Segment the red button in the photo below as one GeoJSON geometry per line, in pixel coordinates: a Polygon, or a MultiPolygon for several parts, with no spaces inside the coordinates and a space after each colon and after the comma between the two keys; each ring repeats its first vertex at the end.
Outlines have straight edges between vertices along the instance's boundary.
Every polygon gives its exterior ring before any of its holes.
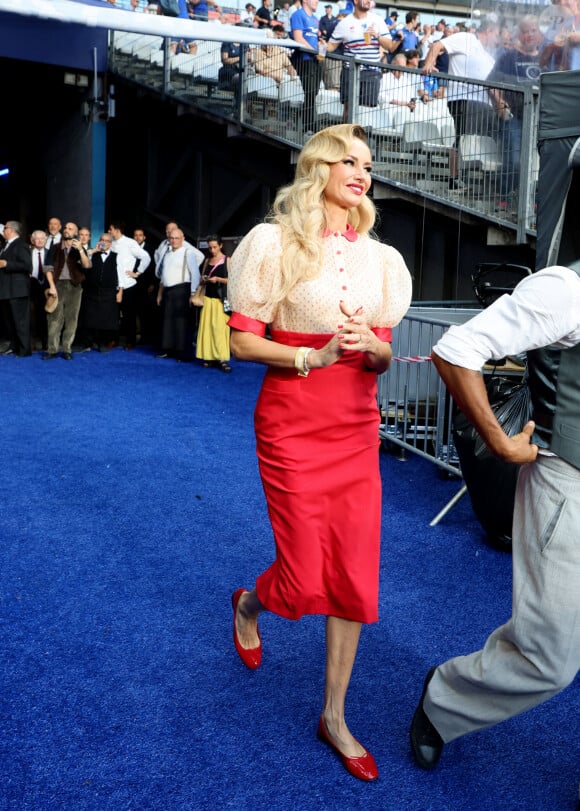
{"type": "Polygon", "coordinates": [[[338,231],[337,233],[336,231],[334,234],[335,237],[338,237],[339,235],[338,231]]]}
{"type": "Polygon", "coordinates": [[[347,290],[347,286],[345,285],[343,286],[342,287],[343,290],[347,290]]]}
{"type": "Polygon", "coordinates": [[[337,255],[341,255],[342,252],[339,250],[335,253],[337,253],[337,255]]]}
{"type": "Polygon", "coordinates": [[[344,272],[344,268],[339,268],[339,272],[344,272]]]}

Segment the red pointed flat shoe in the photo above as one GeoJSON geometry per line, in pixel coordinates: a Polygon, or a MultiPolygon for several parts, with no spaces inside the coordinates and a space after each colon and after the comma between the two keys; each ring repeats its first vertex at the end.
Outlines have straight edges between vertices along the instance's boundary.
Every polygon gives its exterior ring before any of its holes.
{"type": "Polygon", "coordinates": [[[331,747],[339,756],[346,770],[355,777],[361,780],[370,782],[378,779],[378,770],[373,756],[366,749],[364,755],[357,757],[348,757],[342,753],[331,739],[328,733],[323,717],[321,716],[319,722],[317,733],[318,739],[331,747]]]}
{"type": "Polygon", "coordinates": [[[257,647],[249,649],[242,647],[237,633],[236,624],[236,616],[237,608],[241,595],[247,591],[241,587],[233,593],[232,598],[233,616],[234,614],[233,634],[234,642],[236,650],[243,663],[250,669],[255,670],[260,666],[262,657],[262,644],[260,635],[258,630],[258,637],[260,641],[257,647]]]}

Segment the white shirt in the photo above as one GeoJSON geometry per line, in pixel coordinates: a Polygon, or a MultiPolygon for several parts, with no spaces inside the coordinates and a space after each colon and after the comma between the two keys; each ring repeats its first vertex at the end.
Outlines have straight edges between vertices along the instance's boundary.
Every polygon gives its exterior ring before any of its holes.
{"type": "MultiPolygon", "coordinates": [[[[154,254],[153,260],[155,264],[155,273],[158,278],[161,278],[162,268],[162,264],[165,257],[171,249],[168,239],[166,237],[159,245],[155,251],[154,254]]],[[[194,246],[185,239],[182,246],[194,249],[194,246]]]]}
{"type": "Polygon", "coordinates": [[[161,277],[161,282],[164,287],[171,287],[186,282],[190,282],[192,292],[194,292],[200,281],[199,265],[204,261],[204,254],[196,248],[183,244],[181,247],[175,250],[170,249],[163,262],[161,277]]]}
{"type": "Polygon", "coordinates": [[[62,235],[60,232],[54,235],[49,234],[47,238],[46,247],[48,249],[52,248],[55,245],[60,243],[62,239],[62,235]]]}
{"type": "Polygon", "coordinates": [[[117,268],[120,280],[122,280],[122,287],[125,289],[135,286],[137,282],[135,278],[126,275],[128,271],[133,271],[135,266],[135,260],[140,259],[138,273],[143,273],[149,265],[151,260],[149,254],[142,248],[138,244],[135,240],[124,235],[117,239],[113,239],[112,246],[112,251],[117,254],[117,268]]]}
{"type": "Polygon", "coordinates": [[[580,277],[570,268],[559,266],[551,266],[535,273],[521,281],[510,295],[506,294],[473,318],[461,325],[452,326],[442,337],[433,349],[437,354],[450,363],[478,372],[489,359],[499,360],[509,355],[517,355],[529,350],[553,345],[561,349],[570,347],[580,343],[580,277]]]}
{"type": "MultiPolygon", "coordinates": [[[[485,80],[493,68],[495,61],[489,52],[485,50],[480,40],[475,34],[461,32],[444,38],[444,46],[449,55],[449,74],[470,79],[485,80]]],[[[467,83],[449,82],[447,97],[449,102],[468,98],[472,101],[477,101],[492,105],[485,87],[471,86],[467,83]]]]}
{"type": "Polygon", "coordinates": [[[416,89],[409,81],[409,75],[403,73],[397,78],[395,71],[387,70],[382,74],[379,96],[379,105],[385,105],[390,104],[391,100],[403,102],[409,102],[411,98],[417,95],[416,89]]]}
{"type": "Polygon", "coordinates": [[[40,258],[40,262],[44,271],[44,249],[40,249],[34,248],[32,255],[32,277],[38,280],[39,274],[39,256],[40,258]]]}

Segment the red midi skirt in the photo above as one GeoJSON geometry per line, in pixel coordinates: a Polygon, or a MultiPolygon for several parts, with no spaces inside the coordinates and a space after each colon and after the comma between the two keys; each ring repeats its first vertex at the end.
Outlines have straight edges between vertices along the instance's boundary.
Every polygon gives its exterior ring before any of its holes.
{"type": "MultiPolygon", "coordinates": [[[[298,376],[295,369],[267,369],[255,412],[255,426],[259,466],[276,545],[276,560],[256,581],[257,596],[267,609],[288,619],[297,619],[306,614],[323,614],[365,623],[378,620],[378,593],[381,507],[381,483],[379,465],[379,414],[376,396],[376,373],[366,370],[361,353],[347,352],[339,362],[327,368],[312,370],[307,378],[298,376]]],[[[291,345],[323,346],[331,336],[290,333],[273,333],[274,340],[291,345]]]]}

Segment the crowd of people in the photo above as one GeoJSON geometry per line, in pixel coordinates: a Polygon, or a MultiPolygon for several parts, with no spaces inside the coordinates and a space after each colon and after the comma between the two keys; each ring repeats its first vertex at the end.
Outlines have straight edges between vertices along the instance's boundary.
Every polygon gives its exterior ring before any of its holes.
{"type": "Polygon", "coordinates": [[[106,353],[118,347],[131,352],[138,344],[149,348],[159,358],[172,358],[185,362],[198,359],[204,364],[230,373],[229,327],[224,305],[227,292],[227,258],[223,252],[223,244],[218,234],[208,238],[208,256],[186,240],[183,231],[176,222],[167,222],[165,239],[155,248],[149,244],[143,227],[134,228],[132,238],[125,234],[125,223],[115,219],[92,245],[90,228],[70,221],[63,224],[59,218],[50,216],[46,229],[35,229],[27,240],[21,223],[12,219],[0,226],[0,355],[25,358],[40,350],[45,361],[61,358],[70,361],[75,354],[93,350],[106,353]],[[193,296],[200,282],[206,287],[200,319],[193,304],[193,296]]]}

